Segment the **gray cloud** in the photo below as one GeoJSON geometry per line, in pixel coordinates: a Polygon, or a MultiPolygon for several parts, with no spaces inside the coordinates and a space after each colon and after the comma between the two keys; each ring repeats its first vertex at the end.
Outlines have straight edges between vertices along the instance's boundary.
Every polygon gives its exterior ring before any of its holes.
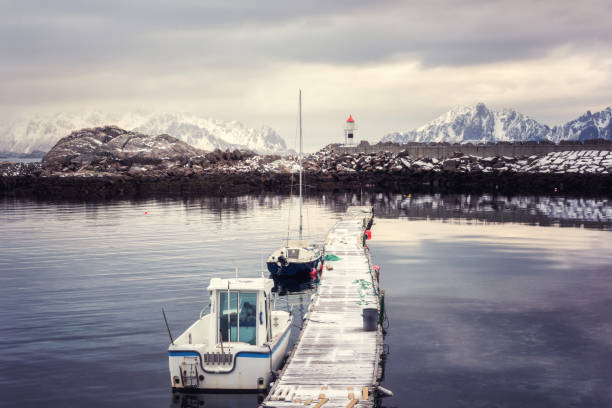
{"type": "Polygon", "coordinates": [[[335,64],[368,64],[405,56],[415,58],[427,65],[465,65],[534,57],[558,46],[569,45],[582,48],[601,48],[609,51],[612,35],[609,23],[612,12],[610,1],[492,1],[488,0],[403,2],[332,1],[303,2],[267,1],[261,2],[143,1],[139,0],[92,2],[61,0],[50,2],[9,2],[4,5],[0,25],[2,64],[17,65],[26,63],[63,64],[71,60],[84,64],[109,60],[149,62],[158,64],[179,59],[196,63],[236,63],[247,56],[254,63],[264,60],[314,61],[335,64]]]}
{"type": "Polygon", "coordinates": [[[361,114],[363,134],[374,141],[385,132],[417,127],[454,105],[482,101],[495,106],[510,106],[552,124],[573,118],[584,110],[609,105],[612,79],[612,3],[608,0],[569,1],[565,0],[509,0],[333,1],[323,0],[300,2],[285,1],[119,0],[92,1],[76,0],[32,1],[0,0],[0,117],[6,112],[29,108],[63,109],[63,105],[88,106],[184,107],[227,119],[242,119],[252,126],[266,124],[275,127],[288,139],[294,132],[294,112],[286,107],[295,97],[295,89],[303,87],[313,110],[309,126],[315,128],[319,144],[333,139],[339,131],[345,111],[361,114]]]}

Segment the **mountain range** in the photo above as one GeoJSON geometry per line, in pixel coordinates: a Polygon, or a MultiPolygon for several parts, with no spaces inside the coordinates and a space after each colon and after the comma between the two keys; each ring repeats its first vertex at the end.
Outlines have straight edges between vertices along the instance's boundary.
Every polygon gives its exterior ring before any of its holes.
{"type": "Polygon", "coordinates": [[[510,141],[551,141],[557,143],[562,140],[581,141],[599,138],[612,140],[612,108],[610,107],[594,114],[589,111],[578,118],[559,126],[550,127],[540,123],[517,111],[510,109],[497,110],[488,108],[483,102],[475,105],[457,107],[417,129],[404,132],[396,132],[385,135],[380,142],[394,142],[399,143],[418,142],[425,143],[438,142],[461,143],[480,143],[510,141]]]}
{"type": "Polygon", "coordinates": [[[287,148],[285,140],[270,127],[248,128],[238,121],[225,121],[208,118],[189,113],[133,113],[111,114],[91,112],[86,114],[66,113],[51,115],[18,118],[10,122],[0,122],[0,151],[11,153],[28,153],[38,151],[47,152],[60,139],[75,130],[108,125],[115,125],[128,130],[150,135],[169,134],[197,148],[208,151],[216,149],[248,149],[264,154],[288,154],[294,151],[287,148]]]}

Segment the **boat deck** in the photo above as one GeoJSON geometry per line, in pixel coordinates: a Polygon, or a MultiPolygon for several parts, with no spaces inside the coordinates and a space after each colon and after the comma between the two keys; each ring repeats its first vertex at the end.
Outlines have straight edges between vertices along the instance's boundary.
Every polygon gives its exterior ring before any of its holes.
{"type": "Polygon", "coordinates": [[[372,221],[371,207],[349,207],[345,215],[330,232],[325,242],[325,253],[341,257],[339,261],[326,261],[320,284],[311,304],[299,338],[285,367],[263,403],[262,407],[372,407],[374,403],[374,390],[380,378],[380,359],[382,347],[382,332],[379,326],[377,331],[363,331],[362,311],[364,307],[379,308],[378,285],[370,260],[368,250],[362,246],[364,229],[372,221]],[[334,269],[328,270],[328,265],[334,269]]]}

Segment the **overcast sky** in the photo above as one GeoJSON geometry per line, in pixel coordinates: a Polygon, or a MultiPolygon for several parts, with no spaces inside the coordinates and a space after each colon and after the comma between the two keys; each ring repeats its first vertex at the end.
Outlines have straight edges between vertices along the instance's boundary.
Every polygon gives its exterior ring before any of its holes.
{"type": "Polygon", "coordinates": [[[0,1],[0,119],[25,113],[74,111],[82,109],[187,111],[225,120],[238,120],[251,127],[272,126],[293,146],[295,137],[298,88],[303,90],[304,143],[308,151],[342,139],[342,127],[350,112],[359,126],[358,139],[379,140],[385,133],[416,128],[457,105],[483,102],[493,108],[512,107],[545,124],[554,125],[575,118],[588,109],[596,111],[612,104],[612,0],[519,0],[328,1],[316,1],[100,0],[94,1],[78,0],[0,1]]]}

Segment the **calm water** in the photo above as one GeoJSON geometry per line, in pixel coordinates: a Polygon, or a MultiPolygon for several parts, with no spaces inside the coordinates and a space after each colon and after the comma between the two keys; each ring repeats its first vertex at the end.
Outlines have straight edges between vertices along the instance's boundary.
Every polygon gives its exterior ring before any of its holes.
{"type": "Polygon", "coordinates": [[[434,221],[385,219],[376,221],[377,238],[370,245],[381,268],[381,286],[386,289],[389,326],[386,342],[391,349],[387,360],[385,385],[395,392],[395,397],[384,400],[385,406],[445,407],[612,407],[612,239],[612,232],[550,227],[539,227],[511,224],[490,224],[452,220],[434,221]]]}
{"type": "MultiPolygon", "coordinates": [[[[374,260],[381,266],[390,323],[386,340],[389,348],[384,385],[394,391],[396,396],[383,401],[386,406],[444,407],[455,406],[509,407],[530,406],[612,406],[612,275],[612,216],[607,201],[542,197],[396,196],[363,197],[379,213],[371,245],[374,260]]],[[[297,216],[296,201],[276,196],[213,199],[128,201],[99,203],[58,203],[0,200],[0,342],[4,351],[0,357],[0,393],[3,407],[82,407],[257,406],[256,395],[207,395],[175,400],[170,392],[166,352],[168,340],[160,309],[165,308],[173,333],[178,334],[197,318],[204,303],[204,291],[211,276],[232,276],[236,266],[242,276],[259,276],[264,258],[278,245],[297,216]]],[[[349,203],[358,204],[361,197],[340,195],[308,199],[305,206],[306,234],[321,240],[349,203]]],[[[299,314],[301,304],[309,299],[308,291],[285,296],[299,314]]]]}

